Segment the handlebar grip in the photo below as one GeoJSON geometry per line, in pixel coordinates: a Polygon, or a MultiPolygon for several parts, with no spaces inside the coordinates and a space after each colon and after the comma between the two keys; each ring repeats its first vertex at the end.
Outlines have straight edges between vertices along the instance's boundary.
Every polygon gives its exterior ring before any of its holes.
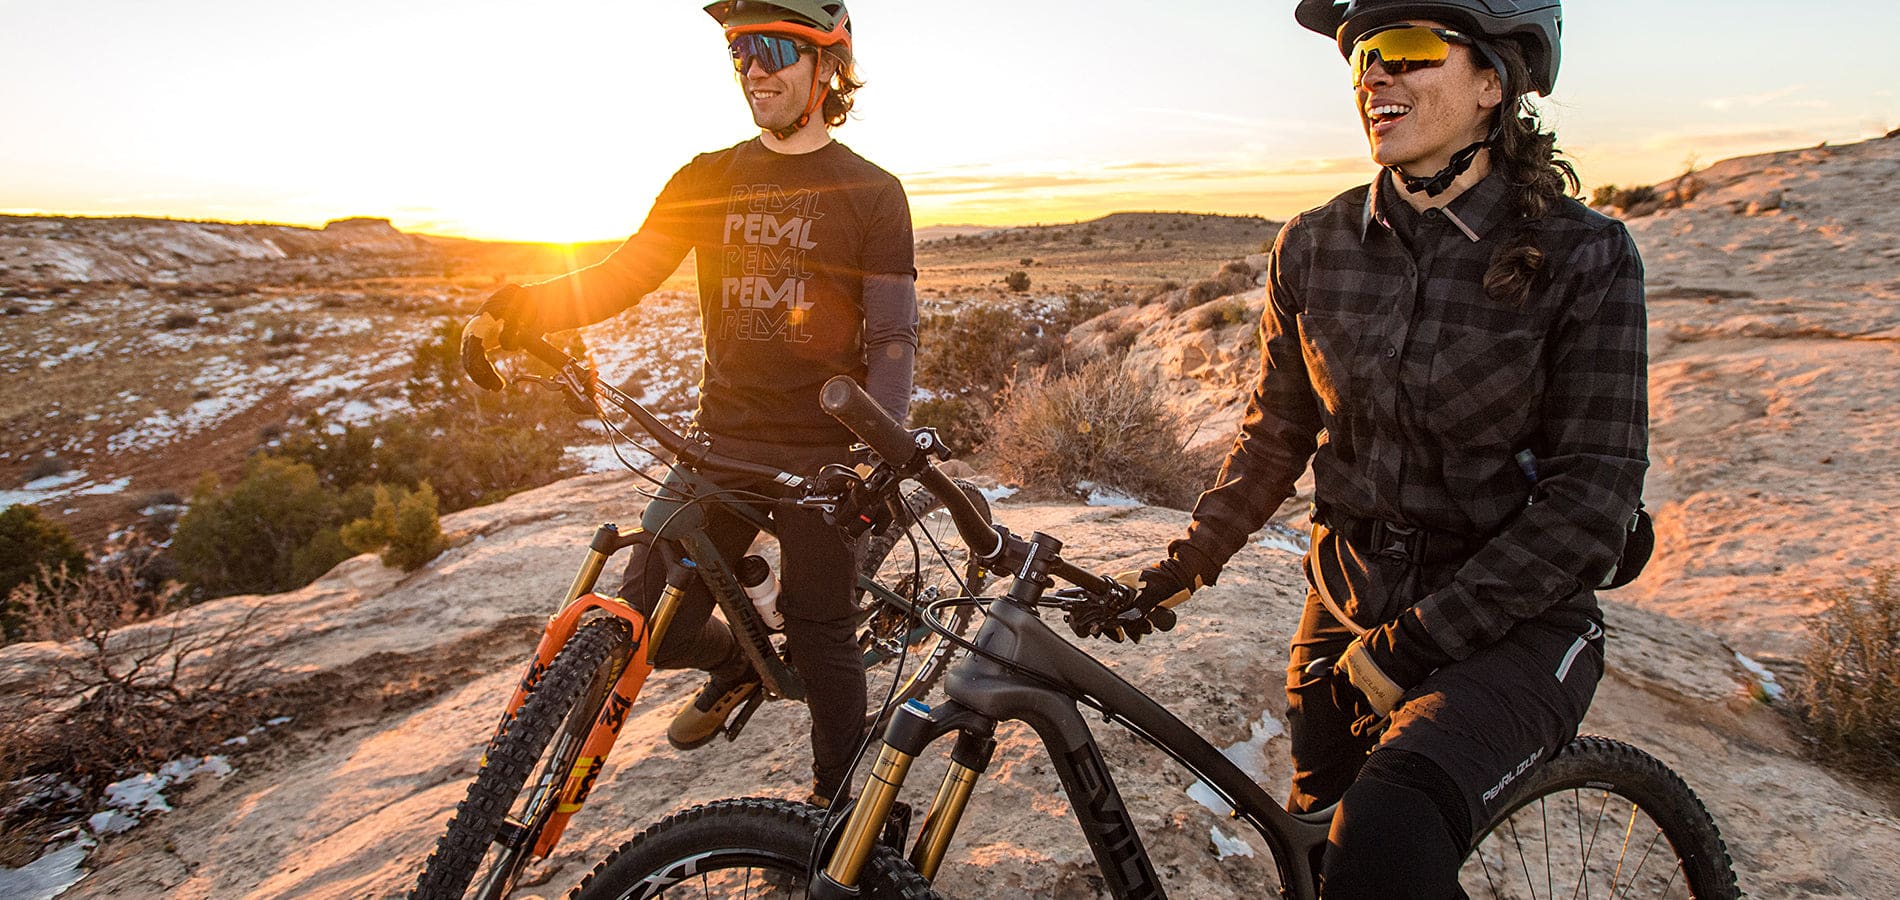
{"type": "Polygon", "coordinates": [[[822,408],[848,428],[895,468],[905,470],[919,450],[910,433],[899,424],[849,376],[840,375],[832,378],[823,385],[820,398],[822,408]]]}
{"type": "Polygon", "coordinates": [[[920,449],[910,433],[899,424],[849,376],[835,376],[824,384],[820,398],[822,408],[845,425],[897,471],[906,472],[915,461],[923,463],[916,479],[944,502],[962,538],[979,559],[990,559],[1004,550],[1003,538],[993,530],[986,510],[979,510],[955,483],[925,458],[917,460],[920,449]]]}

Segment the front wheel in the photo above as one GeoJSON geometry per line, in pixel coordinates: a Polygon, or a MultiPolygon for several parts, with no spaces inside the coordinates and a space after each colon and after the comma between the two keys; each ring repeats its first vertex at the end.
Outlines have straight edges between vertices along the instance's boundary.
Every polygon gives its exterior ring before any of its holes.
{"type": "MultiPolygon", "coordinates": [[[[753,898],[806,896],[815,848],[827,817],[822,809],[791,801],[751,798],[718,801],[675,813],[619,847],[569,894],[569,900],[641,900],[658,897],[753,898]]],[[[861,876],[858,897],[920,900],[937,897],[925,880],[890,847],[876,847],[861,876]]]]}
{"type": "Polygon", "coordinates": [[[1483,829],[1461,871],[1461,885],[1472,898],[1693,898],[1697,900],[1728,900],[1739,896],[1730,859],[1714,822],[1691,789],[1659,760],[1632,746],[1594,735],[1576,738],[1518,788],[1499,815],[1483,829]]]}
{"type": "Polygon", "coordinates": [[[480,771],[429,860],[411,896],[433,900],[457,900],[464,897],[505,898],[529,860],[531,850],[556,809],[558,797],[603,704],[632,653],[631,628],[625,619],[605,616],[586,623],[564,645],[514,717],[488,746],[480,771]]]}

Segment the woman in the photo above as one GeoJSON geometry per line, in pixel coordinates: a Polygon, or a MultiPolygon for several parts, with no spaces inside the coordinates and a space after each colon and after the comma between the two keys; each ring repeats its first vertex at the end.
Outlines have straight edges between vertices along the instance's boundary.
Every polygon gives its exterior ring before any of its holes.
{"type": "Polygon", "coordinates": [[[1429,2],[1301,0],[1296,20],[1336,39],[1352,65],[1356,103],[1379,176],[1286,224],[1271,253],[1261,375],[1235,445],[1168,558],[1141,572],[1135,609],[1088,629],[1115,639],[1172,623],[1169,608],[1206,583],[1286,499],[1310,458],[1315,471],[1314,541],[1304,563],[1310,589],[1287,671],[1293,780],[1289,808],[1301,812],[1339,803],[1323,868],[1326,897],[1461,897],[1456,873],[1468,842],[1516,778],[1574,737],[1602,671],[1602,619],[1594,591],[1618,560],[1647,465],[1645,317],[1640,259],[1623,226],[1571,199],[1578,182],[1526,98],[1555,86],[1561,6],[1554,0],[1453,0],[1429,2]]]}

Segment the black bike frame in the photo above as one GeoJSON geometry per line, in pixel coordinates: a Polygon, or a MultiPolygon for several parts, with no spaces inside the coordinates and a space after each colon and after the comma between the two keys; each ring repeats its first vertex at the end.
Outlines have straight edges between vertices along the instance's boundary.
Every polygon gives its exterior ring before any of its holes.
{"type": "Polygon", "coordinates": [[[975,653],[949,671],[944,690],[950,700],[927,712],[915,705],[904,708],[887,733],[893,747],[912,754],[950,732],[987,737],[998,722],[1016,720],[1030,724],[1047,749],[1107,884],[1116,897],[1145,898],[1166,896],[1097,744],[1078,706],[1078,697],[1090,698],[1114,720],[1165,753],[1213,788],[1271,846],[1285,897],[1308,900],[1314,896],[1314,865],[1330,828],[1331,808],[1308,816],[1288,813],[1245,773],[1185,723],[1079,648],[1056,634],[1028,607],[1006,597],[991,602],[987,619],[974,641],[987,654],[1009,660],[1016,669],[975,653]]]}

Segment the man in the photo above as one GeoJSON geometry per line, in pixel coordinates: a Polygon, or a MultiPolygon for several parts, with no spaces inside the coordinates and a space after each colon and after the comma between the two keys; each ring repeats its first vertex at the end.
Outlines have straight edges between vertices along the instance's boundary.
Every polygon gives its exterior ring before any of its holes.
{"type": "MultiPolygon", "coordinates": [[[[917,326],[912,230],[907,200],[898,180],[831,138],[831,129],[844,123],[856,89],[849,15],[843,3],[826,0],[722,0],[705,8],[724,30],[758,136],[730,148],[698,156],[668,182],[640,230],[601,263],[541,284],[505,287],[483,306],[508,323],[503,342],[601,320],[629,307],[660,285],[690,250],[696,253],[705,358],[695,425],[719,452],[803,473],[846,460],[853,435],[819,408],[819,388],[833,375],[852,375],[899,420],[908,413],[917,326]]],[[[839,793],[866,716],[866,691],[853,620],[856,564],[851,543],[816,512],[786,503],[777,486],[729,477],[720,484],[735,496],[768,495],[782,550],[781,599],[789,657],[807,686],[812,719],[814,803],[839,793]]],[[[721,732],[729,716],[760,689],[759,680],[725,623],[710,617],[713,601],[703,584],[694,583],[655,658],[657,667],[706,669],[710,681],[669,727],[669,740],[682,749],[698,748],[721,732]]],[[[621,595],[650,612],[665,577],[661,555],[636,546],[621,595]]],[[[756,530],[715,502],[707,504],[708,528],[722,552],[737,560],[756,530]]]]}

